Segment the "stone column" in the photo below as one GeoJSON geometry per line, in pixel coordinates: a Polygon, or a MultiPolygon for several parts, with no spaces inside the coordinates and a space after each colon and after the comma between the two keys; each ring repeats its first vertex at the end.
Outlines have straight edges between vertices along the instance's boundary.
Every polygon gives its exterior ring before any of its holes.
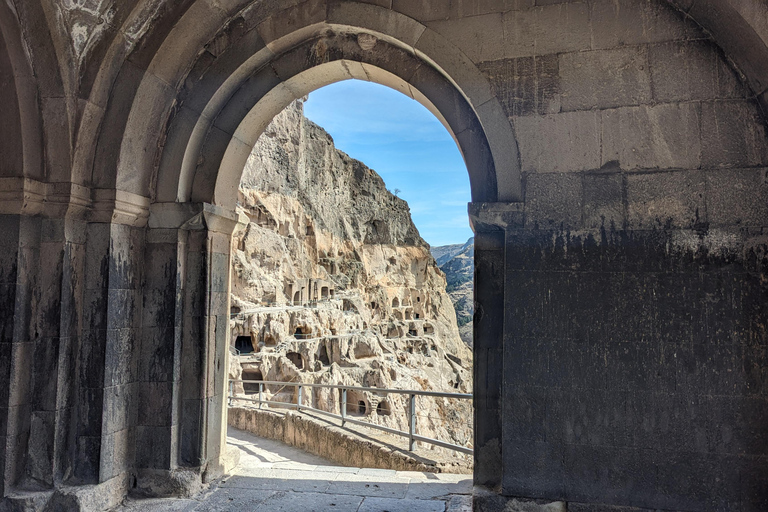
{"type": "Polygon", "coordinates": [[[502,481],[502,421],[504,417],[502,394],[504,350],[505,286],[505,229],[522,224],[522,205],[518,203],[469,203],[470,222],[475,235],[475,255],[474,298],[475,302],[474,329],[474,348],[475,462],[474,481],[476,485],[498,490],[502,481]]]}
{"type": "Polygon", "coordinates": [[[36,286],[36,269],[39,258],[39,243],[40,221],[20,215],[2,215],[0,219],[0,230],[3,234],[3,242],[0,246],[0,416],[3,420],[0,450],[0,460],[3,478],[1,484],[4,497],[21,480],[24,472],[24,453],[29,434],[31,363],[34,350],[32,320],[33,297],[36,286]]]}
{"type": "Polygon", "coordinates": [[[88,223],[86,235],[83,324],[79,361],[76,434],[75,447],[75,476],[78,481],[92,483],[103,483],[115,478],[125,480],[134,461],[136,408],[138,396],[137,367],[141,328],[141,293],[144,228],[109,222],[88,223]]]}
{"type": "Polygon", "coordinates": [[[225,445],[225,397],[228,354],[230,249],[231,235],[237,223],[235,214],[208,204],[163,203],[152,205],[146,250],[147,276],[143,325],[145,332],[141,354],[140,371],[142,378],[139,414],[137,465],[139,469],[138,487],[145,492],[156,495],[192,493],[201,482],[220,476],[224,472],[221,460],[225,445]]]}

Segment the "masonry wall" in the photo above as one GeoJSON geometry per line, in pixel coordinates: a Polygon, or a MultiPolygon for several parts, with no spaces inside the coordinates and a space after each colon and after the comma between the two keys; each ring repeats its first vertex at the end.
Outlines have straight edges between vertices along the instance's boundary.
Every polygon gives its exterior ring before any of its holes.
{"type": "Polygon", "coordinates": [[[765,281],[768,211],[768,143],[763,115],[754,97],[709,38],[681,14],[659,2],[573,2],[476,14],[465,27],[451,21],[435,21],[430,25],[462,43],[488,79],[516,131],[524,180],[524,203],[503,232],[485,234],[486,246],[476,248],[479,313],[476,342],[477,433],[477,483],[499,488],[504,495],[569,501],[569,510],[591,510],[598,504],[681,510],[764,510],[768,504],[765,428],[768,417],[766,361],[768,290],[765,281]],[[482,290],[488,274],[504,279],[503,315],[497,309],[498,291],[482,290]],[[495,345],[482,331],[503,320],[503,345],[495,345]],[[503,27],[500,44],[476,44],[487,37],[481,27],[503,27]]]}

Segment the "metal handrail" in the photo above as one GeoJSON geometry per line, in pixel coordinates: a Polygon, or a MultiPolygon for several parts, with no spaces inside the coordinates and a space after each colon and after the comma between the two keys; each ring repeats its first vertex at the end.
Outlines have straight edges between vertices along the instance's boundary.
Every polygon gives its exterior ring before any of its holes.
{"type": "Polygon", "coordinates": [[[293,382],[231,379],[229,380],[229,404],[232,405],[234,399],[259,403],[259,408],[264,404],[296,409],[297,411],[308,410],[342,420],[342,427],[349,423],[376,429],[393,434],[409,438],[409,451],[413,451],[416,441],[427,443],[468,454],[473,454],[473,449],[416,434],[416,396],[426,396],[442,398],[469,399],[474,398],[472,394],[438,392],[434,391],[393,389],[338,385],[293,382]],[[366,391],[381,394],[402,394],[409,395],[409,403],[408,420],[409,428],[408,432],[347,417],[347,392],[351,391],[366,391]],[[311,406],[302,405],[302,391],[303,387],[314,388],[337,389],[342,390],[341,415],[315,408],[311,406]],[[273,385],[282,386],[281,390],[288,386],[298,388],[296,403],[267,401],[263,397],[264,385],[273,385]],[[252,399],[234,396],[234,386],[236,382],[247,384],[259,384],[259,399],[252,399]]]}

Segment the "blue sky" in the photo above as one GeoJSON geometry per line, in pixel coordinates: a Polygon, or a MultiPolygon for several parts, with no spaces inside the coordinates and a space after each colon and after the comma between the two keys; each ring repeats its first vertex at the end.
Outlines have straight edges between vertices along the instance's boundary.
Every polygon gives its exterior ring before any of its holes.
{"type": "Polygon", "coordinates": [[[422,105],[399,92],[378,84],[354,80],[349,80],[330,85],[311,93],[304,107],[306,116],[329,132],[334,140],[336,147],[375,170],[384,180],[389,190],[400,189],[399,197],[408,202],[413,220],[423,238],[432,246],[463,243],[472,235],[468,222],[467,204],[470,200],[470,189],[468,175],[463,159],[453,139],[440,122],[422,105]]]}

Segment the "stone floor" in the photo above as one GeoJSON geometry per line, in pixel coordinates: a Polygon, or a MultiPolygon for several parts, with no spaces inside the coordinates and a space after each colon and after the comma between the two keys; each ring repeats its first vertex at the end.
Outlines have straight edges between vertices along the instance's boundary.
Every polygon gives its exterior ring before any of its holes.
{"type": "Polygon", "coordinates": [[[241,452],[240,462],[231,475],[200,495],[189,499],[129,500],[117,511],[121,512],[170,511],[174,512],[227,511],[312,512],[329,511],[378,512],[471,512],[472,477],[467,475],[403,472],[391,470],[339,467],[326,460],[273,440],[262,439],[230,427],[228,431],[228,443],[239,448],[241,452]]]}

